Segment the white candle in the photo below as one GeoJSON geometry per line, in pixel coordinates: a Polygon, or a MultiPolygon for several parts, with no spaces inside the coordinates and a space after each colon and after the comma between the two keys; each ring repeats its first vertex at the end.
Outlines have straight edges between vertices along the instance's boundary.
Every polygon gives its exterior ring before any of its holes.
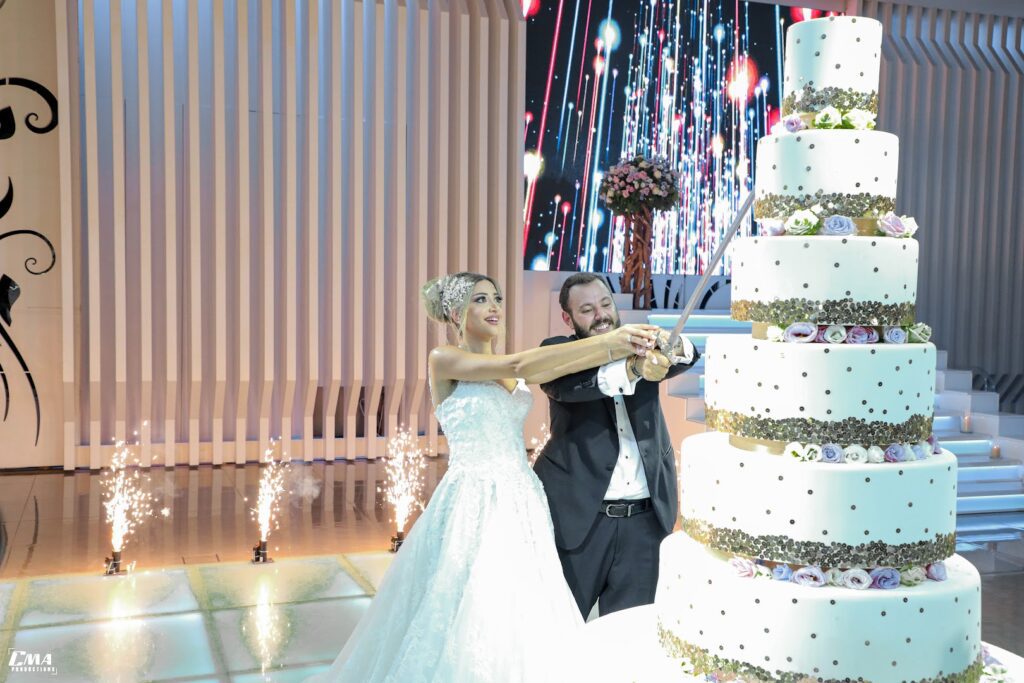
{"type": "Polygon", "coordinates": [[[970,413],[965,413],[962,418],[961,431],[963,433],[971,433],[972,429],[971,421],[971,417],[970,413]]]}

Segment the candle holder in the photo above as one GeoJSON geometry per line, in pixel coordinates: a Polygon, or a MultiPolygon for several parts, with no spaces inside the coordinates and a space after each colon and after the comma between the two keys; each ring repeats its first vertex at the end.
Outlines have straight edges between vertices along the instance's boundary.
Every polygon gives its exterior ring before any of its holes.
{"type": "Polygon", "coordinates": [[[405,532],[401,530],[397,530],[396,535],[391,538],[390,552],[396,553],[405,541],[405,532]]]}
{"type": "Polygon", "coordinates": [[[261,540],[257,545],[253,547],[253,556],[251,562],[255,564],[272,563],[274,560],[268,557],[267,541],[261,540]]]}
{"type": "Polygon", "coordinates": [[[1001,458],[1001,446],[998,444],[994,444],[992,445],[990,458],[994,460],[1001,458]]]}

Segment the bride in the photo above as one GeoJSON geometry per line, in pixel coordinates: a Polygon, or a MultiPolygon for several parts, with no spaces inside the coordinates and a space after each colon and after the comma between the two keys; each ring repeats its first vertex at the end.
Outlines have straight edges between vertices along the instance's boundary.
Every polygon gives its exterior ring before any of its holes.
{"type": "Polygon", "coordinates": [[[523,425],[532,400],[526,383],[541,383],[636,354],[643,354],[654,345],[657,326],[627,324],[612,332],[582,340],[504,355],[494,354],[494,346],[503,329],[503,299],[496,282],[486,275],[462,272],[427,282],[421,294],[430,318],[450,326],[459,343],[434,348],[429,355],[429,383],[436,413],[449,445],[449,468],[380,584],[375,598],[328,672],[314,678],[321,681],[461,682],[566,680],[557,669],[583,619],[564,580],[555,547],[549,511],[540,482],[528,465],[523,439],[523,425]]]}

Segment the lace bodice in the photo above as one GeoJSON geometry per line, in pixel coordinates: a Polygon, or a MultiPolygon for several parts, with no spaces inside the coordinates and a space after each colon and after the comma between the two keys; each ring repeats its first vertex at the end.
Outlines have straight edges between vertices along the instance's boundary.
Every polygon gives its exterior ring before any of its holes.
{"type": "Polygon", "coordinates": [[[511,393],[496,381],[471,382],[459,381],[453,392],[436,408],[436,415],[449,444],[449,468],[505,466],[511,465],[527,467],[523,434],[524,422],[532,404],[532,395],[521,378],[511,393]]]}

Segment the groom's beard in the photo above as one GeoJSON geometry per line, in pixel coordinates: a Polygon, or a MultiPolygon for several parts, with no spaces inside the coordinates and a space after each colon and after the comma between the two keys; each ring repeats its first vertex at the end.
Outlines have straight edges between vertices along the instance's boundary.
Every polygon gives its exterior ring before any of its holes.
{"type": "Polygon", "coordinates": [[[620,326],[620,321],[617,315],[594,320],[592,324],[586,329],[582,328],[575,320],[571,318],[573,327],[577,338],[581,339],[612,331],[620,326]],[[598,333],[593,329],[605,323],[611,323],[609,328],[606,332],[598,333]]]}

